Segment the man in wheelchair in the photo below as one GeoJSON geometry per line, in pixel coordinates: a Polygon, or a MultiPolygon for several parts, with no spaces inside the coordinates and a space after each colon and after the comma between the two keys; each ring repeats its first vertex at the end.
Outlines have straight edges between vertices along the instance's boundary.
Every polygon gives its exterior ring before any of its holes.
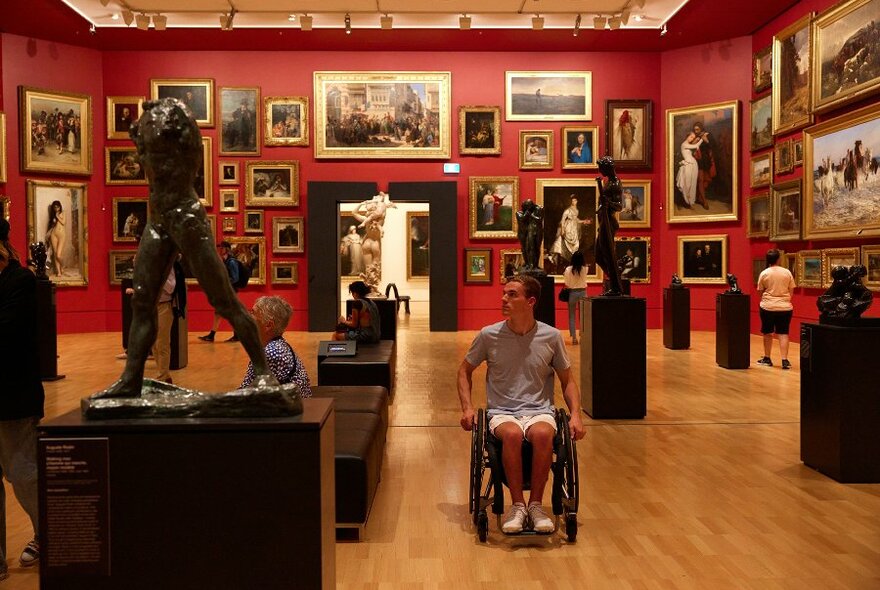
{"type": "Polygon", "coordinates": [[[572,438],[579,441],[585,434],[581,413],[579,390],[571,375],[570,363],[559,330],[534,319],[534,308],[540,296],[541,285],[534,277],[518,274],[503,285],[502,315],[507,319],[483,328],[474,340],[460,367],[458,375],[458,390],[462,409],[461,426],[468,431],[474,428],[475,414],[471,399],[473,371],[483,362],[487,363],[486,389],[490,432],[502,442],[502,463],[513,503],[502,520],[502,532],[509,534],[522,532],[529,522],[534,532],[547,533],[554,531],[554,524],[541,504],[551,465],[556,424],[553,405],[554,389],[554,371],[560,380],[564,398],[571,413],[569,424],[572,438]],[[522,446],[525,439],[533,446],[529,504],[525,502],[523,484],[522,446]]]}

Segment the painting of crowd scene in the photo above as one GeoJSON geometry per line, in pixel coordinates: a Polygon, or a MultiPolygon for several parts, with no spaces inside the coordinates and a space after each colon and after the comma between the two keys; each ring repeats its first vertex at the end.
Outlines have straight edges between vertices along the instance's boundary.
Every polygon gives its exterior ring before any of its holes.
{"type": "Polygon", "coordinates": [[[434,80],[417,80],[418,76],[403,74],[375,75],[376,79],[352,80],[357,77],[370,78],[370,74],[345,76],[350,79],[333,81],[333,74],[316,73],[316,98],[319,108],[316,135],[316,157],[449,157],[449,74],[425,76],[434,80]]]}
{"type": "Polygon", "coordinates": [[[85,95],[58,93],[19,86],[20,98],[22,159],[22,167],[25,172],[53,172],[61,174],[91,174],[91,98],[85,95]]]}
{"type": "Polygon", "coordinates": [[[810,99],[810,74],[811,68],[810,55],[810,25],[811,13],[807,15],[775,36],[773,43],[772,89],[773,103],[773,133],[777,134],[787,130],[796,129],[812,122],[810,99]]]}
{"type": "Polygon", "coordinates": [[[295,145],[304,146],[308,145],[308,97],[298,96],[290,96],[288,97],[268,97],[264,98],[265,108],[265,116],[266,126],[264,143],[269,146],[278,145],[282,146],[295,145]]]}
{"type": "Polygon", "coordinates": [[[880,176],[878,170],[880,151],[880,106],[875,105],[829,121],[806,131],[807,159],[811,177],[805,188],[805,238],[848,237],[880,233],[880,176]]]}
{"type": "Polygon", "coordinates": [[[880,89],[880,0],[854,0],[835,7],[815,20],[814,27],[814,80],[813,95],[814,109],[823,110],[880,89]]]}

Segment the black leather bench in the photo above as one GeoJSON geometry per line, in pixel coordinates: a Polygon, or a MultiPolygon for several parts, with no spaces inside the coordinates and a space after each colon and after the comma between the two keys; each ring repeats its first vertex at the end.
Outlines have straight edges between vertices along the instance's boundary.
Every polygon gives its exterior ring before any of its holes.
{"type": "Polygon", "coordinates": [[[390,340],[383,340],[374,344],[357,344],[357,355],[350,357],[334,357],[318,356],[318,385],[341,385],[358,386],[371,385],[383,387],[387,389],[389,396],[393,396],[394,390],[396,355],[395,342],[390,340]]]}

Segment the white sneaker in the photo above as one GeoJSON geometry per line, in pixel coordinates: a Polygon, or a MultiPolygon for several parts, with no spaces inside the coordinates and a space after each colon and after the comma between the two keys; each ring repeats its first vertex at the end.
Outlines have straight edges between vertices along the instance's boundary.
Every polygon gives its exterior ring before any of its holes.
{"type": "Polygon", "coordinates": [[[503,518],[502,531],[507,534],[521,533],[523,529],[528,515],[525,505],[521,503],[513,503],[503,518]]]}
{"type": "Polygon", "coordinates": [[[550,533],[554,531],[555,527],[554,523],[544,510],[541,504],[536,502],[530,504],[528,508],[528,513],[532,523],[533,530],[539,533],[550,533]]]}

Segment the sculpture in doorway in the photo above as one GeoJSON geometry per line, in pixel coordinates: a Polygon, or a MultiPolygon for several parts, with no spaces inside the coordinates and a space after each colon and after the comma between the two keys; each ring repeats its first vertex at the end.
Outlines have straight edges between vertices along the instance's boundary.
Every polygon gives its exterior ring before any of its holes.
{"type": "Polygon", "coordinates": [[[832,284],[824,294],[818,297],[817,302],[821,323],[834,323],[834,321],[858,319],[872,304],[873,293],[861,282],[867,273],[866,267],[862,265],[855,265],[850,267],[836,266],[832,269],[831,274],[833,280],[832,284]]]}
{"type": "Polygon", "coordinates": [[[363,249],[363,239],[357,231],[357,226],[351,225],[348,230],[348,232],[342,239],[340,243],[340,254],[349,256],[351,263],[351,267],[350,274],[359,276],[364,272],[363,249]]]}
{"type": "Polygon", "coordinates": [[[38,242],[30,244],[29,248],[31,255],[30,260],[30,264],[34,267],[34,271],[37,279],[45,281],[49,279],[47,272],[47,258],[48,258],[46,246],[43,242],[38,242]]]}
{"type": "Polygon", "coordinates": [[[731,273],[727,273],[726,277],[728,288],[724,293],[731,294],[741,294],[743,293],[741,289],[738,285],[738,281],[736,276],[731,273]]]}
{"type": "Polygon", "coordinates": [[[184,104],[173,98],[144,102],[144,113],[130,131],[150,185],[150,218],[140,240],[133,272],[132,321],[128,344],[126,365],[119,379],[108,388],[82,401],[82,412],[87,418],[131,416],[183,416],[218,415],[218,410],[229,416],[293,415],[302,412],[302,404],[297,387],[280,386],[269,370],[255,322],[235,295],[225,267],[215,249],[213,236],[205,211],[192,187],[203,158],[201,137],[195,118],[184,104]],[[249,356],[257,376],[251,389],[237,391],[218,396],[206,395],[144,379],[144,364],[157,335],[156,307],[164,284],[178,252],[182,252],[210,302],[219,314],[229,321],[249,356]]]}
{"type": "Polygon", "coordinates": [[[543,234],[543,208],[530,199],[526,199],[521,205],[521,210],[516,213],[518,224],[518,236],[521,246],[524,264],[518,271],[533,274],[544,274],[538,265],[541,242],[543,234]]]}
{"type": "Polygon", "coordinates": [[[370,297],[380,297],[379,284],[381,280],[381,241],[384,234],[384,226],[387,210],[396,206],[390,199],[388,194],[381,191],[371,199],[361,202],[351,215],[360,222],[359,227],[365,229],[365,234],[362,241],[361,248],[364,270],[359,275],[370,288],[370,297]]]}
{"type": "Polygon", "coordinates": [[[598,224],[595,250],[597,263],[602,269],[609,284],[608,288],[601,296],[619,296],[623,294],[619,271],[614,257],[615,253],[615,248],[614,244],[616,232],[619,227],[616,215],[622,208],[622,183],[615,173],[613,158],[606,156],[598,161],[600,173],[608,180],[603,182],[602,176],[596,178],[599,191],[599,206],[597,210],[598,224]]]}

